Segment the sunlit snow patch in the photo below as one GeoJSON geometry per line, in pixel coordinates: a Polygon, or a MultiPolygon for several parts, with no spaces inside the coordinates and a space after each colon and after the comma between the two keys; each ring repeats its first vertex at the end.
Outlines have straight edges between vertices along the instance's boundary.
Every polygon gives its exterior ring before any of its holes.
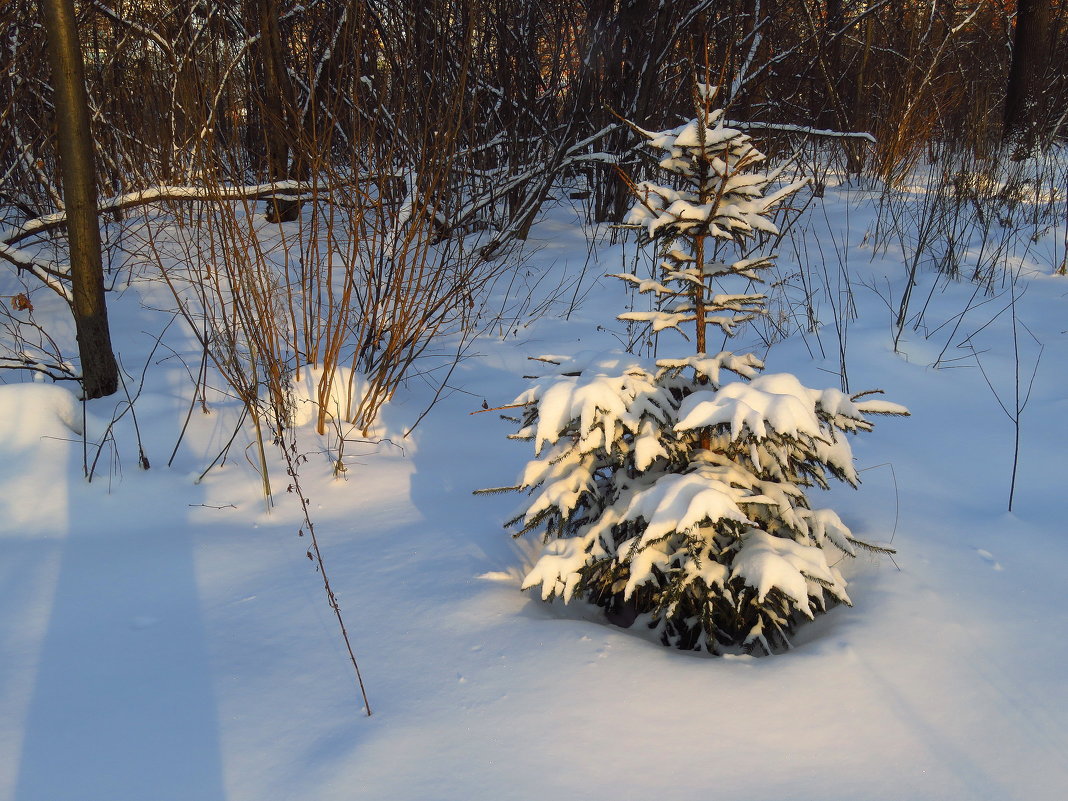
{"type": "Polygon", "coordinates": [[[340,366],[335,368],[327,388],[323,382],[325,371],[320,365],[302,367],[298,378],[294,378],[292,385],[293,395],[293,424],[298,427],[317,422],[320,406],[325,406],[327,422],[346,423],[352,420],[368,387],[367,378],[348,367],[340,366]]]}

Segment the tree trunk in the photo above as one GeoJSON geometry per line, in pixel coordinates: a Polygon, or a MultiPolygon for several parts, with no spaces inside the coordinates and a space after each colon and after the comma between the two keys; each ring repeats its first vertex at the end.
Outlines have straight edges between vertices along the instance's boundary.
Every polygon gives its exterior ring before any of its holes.
{"type": "Polygon", "coordinates": [[[98,219],[94,160],[84,76],[84,66],[76,28],[73,0],[42,0],[41,7],[48,38],[48,53],[51,66],[65,208],[67,219],[74,316],[82,369],[82,384],[86,399],[114,394],[118,387],[118,370],[111,343],[105,299],[98,219]]]}
{"type": "Polygon", "coordinates": [[[1003,135],[1006,142],[1014,141],[1020,150],[1028,150],[1038,139],[1042,117],[1041,101],[1050,63],[1052,11],[1050,0],[1018,0],[1013,50],[1006,94],[1003,135]]]}
{"type": "MultiPolygon", "coordinates": [[[[302,169],[296,106],[296,93],[287,69],[279,22],[279,10],[277,0],[257,0],[255,5],[260,36],[258,47],[264,77],[263,98],[264,123],[267,142],[267,155],[269,176],[272,181],[282,181],[292,178],[301,178],[302,169]]],[[[267,219],[271,222],[291,222],[298,218],[301,206],[300,200],[289,198],[272,198],[268,208],[267,219]]]]}

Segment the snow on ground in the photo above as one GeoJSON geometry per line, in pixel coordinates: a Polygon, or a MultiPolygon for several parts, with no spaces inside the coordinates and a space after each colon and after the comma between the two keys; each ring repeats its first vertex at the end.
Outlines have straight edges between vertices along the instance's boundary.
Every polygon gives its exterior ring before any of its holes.
{"type": "MultiPolygon", "coordinates": [[[[220,394],[209,398],[210,415],[197,411],[172,467],[166,465],[190,402],[190,378],[170,349],[148,354],[168,317],[143,308],[136,287],[113,300],[114,336],[124,364],[136,379],[148,360],[145,387],[134,407],[151,470],[141,472],[129,415],[102,449],[93,483],[84,481],[81,407],[64,386],[6,384],[0,391],[0,797],[23,801],[263,801],[267,799],[686,799],[1052,801],[1068,794],[1068,691],[1063,680],[1068,624],[1068,495],[1064,490],[1068,282],[1024,262],[1016,314],[1044,347],[1023,423],[1015,511],[1006,512],[1014,430],[962,341],[970,335],[994,388],[1012,403],[1015,369],[1006,292],[962,315],[974,288],[921,272],[918,298],[938,282],[919,329],[908,328],[895,355],[887,297],[899,298],[905,275],[900,254],[874,253],[863,243],[871,212],[845,205],[853,190],[837,189],[808,218],[809,257],[823,244],[822,328],[775,343],[766,354],[769,372],[795,371],[810,386],[838,387],[838,345],[831,308],[839,262],[828,239],[833,231],[849,268],[858,313],[845,334],[850,389],[882,388],[914,416],[878,421],[875,432],[853,441],[864,483],[859,492],[836,488],[827,501],[860,538],[893,543],[895,560],[865,556],[845,567],[854,608],[839,607],[800,630],[794,651],[768,658],[708,658],[676,652],[604,623],[595,609],[549,606],[517,589],[525,555],[499,527],[517,504],[513,496],[472,496],[471,489],[513,482],[529,455],[494,415],[469,412],[508,402],[524,390],[528,356],[617,347],[628,333],[614,318],[626,291],[602,273],[620,271],[620,250],[602,242],[594,263],[570,209],[557,207],[534,230],[523,270],[507,304],[559,295],[548,316],[533,321],[522,315],[479,340],[452,376],[449,391],[408,440],[398,435],[430,398],[416,381],[386,409],[380,441],[359,445],[339,481],[307,428],[301,441],[311,458],[300,474],[375,713],[368,719],[300,528],[299,509],[278,463],[272,477],[278,506],[268,514],[243,432],[225,464],[194,483],[236,426],[239,408],[220,394]],[[931,368],[946,344],[955,361],[931,368]]],[[[95,458],[102,430],[126,401],[113,398],[90,402],[88,459],[95,458]]],[[[174,325],[164,342],[195,365],[197,349],[174,325]]],[[[1020,330],[1023,380],[1028,381],[1038,349],[1020,330]]],[[[664,336],[661,355],[685,354],[685,346],[664,336]]],[[[37,293],[39,318],[49,300],[37,293]]]]}

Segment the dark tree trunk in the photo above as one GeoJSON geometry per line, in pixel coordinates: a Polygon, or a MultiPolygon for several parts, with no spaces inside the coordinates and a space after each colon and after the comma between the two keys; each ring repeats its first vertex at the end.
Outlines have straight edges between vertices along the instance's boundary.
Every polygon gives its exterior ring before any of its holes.
{"type": "Polygon", "coordinates": [[[1004,118],[1004,140],[1018,145],[1022,149],[1028,149],[1037,141],[1042,121],[1042,103],[1044,86],[1050,64],[1052,11],[1050,0],[1018,0],[1013,49],[1007,88],[1004,118]]]}
{"type": "MultiPolygon", "coordinates": [[[[264,77],[263,98],[263,112],[269,176],[273,182],[302,177],[302,170],[296,106],[296,93],[286,65],[285,54],[282,43],[277,0],[258,0],[255,4],[260,36],[258,50],[264,77]]],[[[269,204],[267,217],[270,222],[285,222],[297,220],[301,205],[299,200],[275,197],[269,204]]]]}
{"type": "Polygon", "coordinates": [[[96,398],[116,393],[118,386],[118,370],[111,343],[105,299],[98,219],[94,160],[84,76],[84,65],[77,35],[73,0],[42,0],[41,8],[48,37],[48,53],[51,66],[64,198],[69,234],[69,257],[72,281],[73,309],[82,368],[82,383],[86,398],[96,398]]]}
{"type": "MultiPolygon", "coordinates": [[[[573,115],[583,119],[590,134],[616,120],[616,114],[638,125],[647,125],[654,105],[669,106],[665,89],[660,83],[663,78],[664,60],[670,56],[671,45],[684,35],[678,25],[690,3],[660,3],[649,0],[594,0],[585,5],[583,32],[585,38],[580,47],[582,59],[572,98],[573,115]]],[[[618,221],[632,201],[630,190],[618,177],[615,166],[602,165],[591,168],[593,184],[593,218],[597,221],[618,221]]],[[[598,148],[611,153],[622,153],[634,138],[629,130],[622,128],[598,142],[598,148]]],[[[626,173],[633,175],[637,164],[621,164],[626,173]]],[[[659,115],[665,114],[666,108],[659,108],[659,115]]]]}

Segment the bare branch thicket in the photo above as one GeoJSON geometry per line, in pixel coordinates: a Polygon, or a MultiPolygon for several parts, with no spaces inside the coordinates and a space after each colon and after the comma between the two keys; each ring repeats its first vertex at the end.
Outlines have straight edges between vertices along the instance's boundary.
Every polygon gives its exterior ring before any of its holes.
{"type": "MultiPolygon", "coordinates": [[[[324,95],[323,103],[303,109],[299,142],[310,180],[236,189],[227,183],[230,164],[205,151],[196,167],[203,189],[197,192],[168,189],[128,196],[121,205],[171,198],[173,211],[128,237],[132,249],[146,251],[163,270],[187,321],[244,404],[280,432],[293,421],[290,381],[312,370],[318,403],[317,426],[322,435],[333,424],[338,466],[349,430],[367,435],[382,404],[388,400],[419,358],[445,336],[469,337],[483,285],[506,265],[478,257],[462,240],[440,237],[440,224],[454,199],[450,182],[470,117],[463,65],[434,55],[427,64],[458,78],[452,96],[436,98],[436,126],[431,135],[410,124],[396,128],[380,115],[359,113],[342,95],[324,95]],[[268,226],[253,199],[277,189],[297,190],[305,209],[298,225],[268,226]],[[413,135],[427,137],[419,148],[407,149],[413,135]],[[354,147],[347,152],[336,148],[339,135],[354,147]],[[174,203],[196,208],[194,214],[174,208],[174,203]]],[[[340,62],[361,63],[359,36],[332,41],[351,50],[337,55],[340,62]]]]}
{"type": "MultiPolygon", "coordinates": [[[[282,178],[300,183],[300,198],[276,197],[273,217],[289,218],[301,204],[332,202],[354,232],[369,218],[353,205],[365,202],[430,216],[416,224],[441,244],[479,235],[482,257],[491,259],[527,234],[541,207],[562,185],[587,203],[591,220],[613,219],[627,196],[613,161],[640,178],[643,167],[626,148],[617,115],[657,128],[673,125],[689,98],[662,93],[696,62],[722,83],[733,113],[766,127],[772,151],[787,155],[802,147],[849,172],[869,168],[893,183],[918,161],[941,156],[934,142],[953,141],[964,151],[986,157],[999,140],[1013,26],[1012,8],[988,1],[706,0],[569,3],[559,0],[374,0],[353,4],[327,0],[296,4],[274,0],[233,0],[221,3],[90,0],[79,7],[102,194],[118,197],[175,185],[222,188],[260,186],[282,178]],[[376,184],[368,193],[338,191],[369,180],[376,184]],[[825,132],[874,135],[875,146],[862,136],[823,138],[825,132]]],[[[64,270],[40,255],[42,238],[63,232],[40,222],[62,210],[43,39],[31,0],[11,0],[0,9],[4,38],[0,74],[0,209],[10,235],[37,221],[39,236],[4,242],[0,257],[54,290],[70,294],[64,270]]],[[[1067,17],[1064,2],[1053,6],[1054,64],[1064,63],[1067,17]]],[[[1046,76],[1052,109],[1066,108],[1063,69],[1046,76]]],[[[1045,121],[1047,138],[1064,129],[1064,119],[1045,121]]],[[[108,218],[117,223],[128,210],[112,203],[108,218]]],[[[193,221],[199,203],[182,211],[193,221]]]]}
{"type": "MultiPolygon", "coordinates": [[[[204,150],[229,162],[228,182],[242,184],[308,176],[307,141],[329,136],[335,149],[351,149],[354,120],[378,115],[385,123],[381,132],[411,153],[423,148],[445,99],[454,100],[461,72],[465,89],[460,102],[470,115],[452,188],[467,197],[453,202],[458,230],[484,224],[524,234],[545,190],[544,175],[583,174],[597,219],[609,219],[624,193],[602,153],[627,153],[612,111],[641,124],[668,125],[689,99],[664,95],[663,86],[679,86],[688,63],[707,63],[723,78],[732,105],[744,119],[876,135],[880,173],[895,175],[895,164],[915,158],[930,137],[952,137],[976,150],[999,140],[1014,29],[1012,7],[984,0],[900,2],[847,0],[707,0],[568,3],[552,0],[376,0],[353,5],[329,0],[297,5],[274,0],[246,0],[212,4],[92,0],[83,6],[81,31],[91,59],[90,79],[102,184],[116,194],[158,183],[188,183],[204,150]]],[[[10,206],[43,214],[58,200],[49,137],[49,99],[39,54],[42,32],[32,23],[31,0],[11,0],[3,10],[9,58],[0,96],[19,124],[5,126],[3,159],[10,206]]],[[[1041,78],[1048,99],[1047,131],[1063,130],[1064,71],[1066,8],[1049,2],[1053,64],[1041,78]]],[[[851,170],[863,165],[865,152],[847,153],[851,170]]]]}

